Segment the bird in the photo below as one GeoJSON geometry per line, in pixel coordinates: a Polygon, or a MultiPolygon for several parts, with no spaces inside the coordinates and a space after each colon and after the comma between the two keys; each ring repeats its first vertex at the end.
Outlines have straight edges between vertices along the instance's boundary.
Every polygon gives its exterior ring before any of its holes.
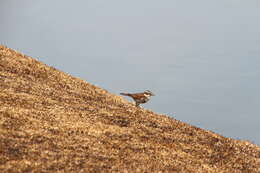
{"type": "Polygon", "coordinates": [[[151,91],[147,90],[141,93],[120,93],[120,95],[128,96],[132,98],[135,102],[136,107],[139,107],[140,103],[141,104],[147,103],[150,99],[151,96],[155,96],[151,91]]]}

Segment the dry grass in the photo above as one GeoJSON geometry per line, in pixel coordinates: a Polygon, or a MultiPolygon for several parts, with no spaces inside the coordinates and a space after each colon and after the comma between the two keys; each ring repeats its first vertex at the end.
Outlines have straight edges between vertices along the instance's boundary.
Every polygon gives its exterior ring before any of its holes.
{"type": "Polygon", "coordinates": [[[148,110],[137,108],[122,98],[77,78],[73,77],[8,48],[0,45],[0,172],[123,172],[152,172],[205,173],[211,172],[222,173],[260,173],[260,147],[247,142],[226,138],[215,133],[191,126],[167,116],[156,114],[148,110]]]}

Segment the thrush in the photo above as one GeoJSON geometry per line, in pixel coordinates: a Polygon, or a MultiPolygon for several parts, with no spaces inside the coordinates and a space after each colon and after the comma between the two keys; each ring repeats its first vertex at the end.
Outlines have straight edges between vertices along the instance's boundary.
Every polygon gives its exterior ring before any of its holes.
{"type": "Polygon", "coordinates": [[[135,102],[135,104],[138,108],[140,104],[143,104],[149,101],[151,96],[155,96],[154,95],[151,91],[147,90],[141,93],[119,93],[122,95],[131,97],[135,102]]]}

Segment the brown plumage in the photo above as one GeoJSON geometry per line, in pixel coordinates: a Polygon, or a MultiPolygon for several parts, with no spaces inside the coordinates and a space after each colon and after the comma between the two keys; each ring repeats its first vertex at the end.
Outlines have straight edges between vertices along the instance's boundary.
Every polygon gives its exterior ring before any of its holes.
{"type": "Polygon", "coordinates": [[[122,95],[131,97],[135,102],[135,103],[137,107],[141,104],[148,102],[151,96],[155,96],[154,95],[151,91],[147,90],[145,92],[141,93],[119,93],[122,95]]]}

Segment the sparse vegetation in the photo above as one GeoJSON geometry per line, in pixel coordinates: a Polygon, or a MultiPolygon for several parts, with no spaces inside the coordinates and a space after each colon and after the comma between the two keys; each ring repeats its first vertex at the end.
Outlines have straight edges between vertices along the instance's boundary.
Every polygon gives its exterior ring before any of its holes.
{"type": "Polygon", "coordinates": [[[0,172],[130,172],[150,172],[207,173],[211,172],[220,173],[260,173],[260,147],[245,141],[231,139],[184,123],[164,115],[156,114],[148,110],[137,108],[121,97],[117,96],[84,81],[64,73],[4,46],[0,46],[0,172]]]}

